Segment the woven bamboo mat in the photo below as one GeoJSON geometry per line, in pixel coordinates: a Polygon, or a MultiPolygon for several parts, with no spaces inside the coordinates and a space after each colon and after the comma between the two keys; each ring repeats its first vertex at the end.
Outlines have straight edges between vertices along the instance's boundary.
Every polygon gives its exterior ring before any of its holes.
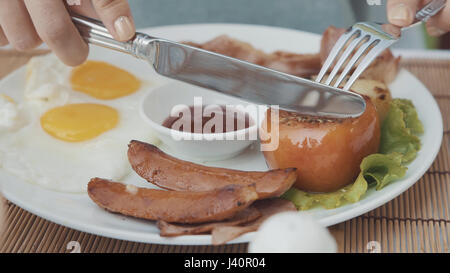
{"type": "MultiPolygon", "coordinates": [[[[431,91],[439,103],[444,120],[444,138],[440,153],[426,174],[412,187],[407,191],[387,204],[361,216],[340,224],[333,226],[330,230],[338,242],[339,252],[367,252],[371,249],[379,248],[381,252],[449,252],[450,240],[450,97],[450,60],[414,59],[407,59],[402,61],[402,66],[417,76],[431,91]]],[[[219,252],[238,253],[247,251],[247,244],[237,244],[221,246],[175,246],[137,243],[107,238],[77,231],[48,221],[25,211],[11,203],[7,202],[6,225],[0,244],[0,252],[70,252],[71,241],[79,243],[80,251],[85,253],[96,252],[117,252],[188,253],[214,253],[219,252]]],[[[7,51],[0,51],[0,78],[26,63],[33,54],[42,54],[42,51],[26,54],[7,51]]]]}

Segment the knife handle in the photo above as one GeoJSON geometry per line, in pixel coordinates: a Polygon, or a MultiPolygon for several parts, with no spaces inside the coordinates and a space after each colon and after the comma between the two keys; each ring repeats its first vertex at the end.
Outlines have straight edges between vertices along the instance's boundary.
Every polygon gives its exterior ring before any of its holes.
{"type": "Polygon", "coordinates": [[[100,21],[87,17],[72,13],[71,16],[72,20],[82,36],[87,43],[115,50],[120,52],[129,54],[140,59],[149,59],[152,55],[152,42],[156,39],[145,34],[137,32],[135,36],[129,41],[123,42],[115,40],[104,25],[100,21]]]}

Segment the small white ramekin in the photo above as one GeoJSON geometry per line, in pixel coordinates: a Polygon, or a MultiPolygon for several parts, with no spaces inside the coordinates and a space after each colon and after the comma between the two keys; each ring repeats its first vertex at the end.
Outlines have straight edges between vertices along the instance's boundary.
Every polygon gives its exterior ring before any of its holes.
{"type": "Polygon", "coordinates": [[[192,106],[194,103],[194,98],[201,98],[203,105],[241,105],[245,107],[250,105],[249,103],[211,90],[201,88],[180,82],[172,82],[163,86],[153,89],[144,98],[141,105],[140,113],[142,117],[150,126],[155,132],[164,145],[174,154],[178,157],[189,160],[211,161],[228,159],[233,157],[240,153],[250,145],[257,140],[259,119],[258,118],[258,113],[254,111],[246,111],[254,123],[248,128],[230,132],[223,133],[203,134],[183,132],[167,128],[162,125],[166,118],[169,117],[174,106],[181,105],[192,106]],[[250,139],[249,136],[255,136],[250,139]],[[224,140],[217,140],[220,138],[224,140]]]}

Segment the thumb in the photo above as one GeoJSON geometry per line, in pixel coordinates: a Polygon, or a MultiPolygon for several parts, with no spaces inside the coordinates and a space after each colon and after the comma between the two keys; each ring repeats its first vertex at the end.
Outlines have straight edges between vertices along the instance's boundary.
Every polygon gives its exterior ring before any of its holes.
{"type": "Polygon", "coordinates": [[[400,27],[404,27],[408,26],[413,23],[416,11],[419,9],[419,5],[423,0],[388,0],[387,5],[387,16],[390,23],[400,27]]]}
{"type": "Polygon", "coordinates": [[[92,4],[97,14],[100,19],[104,24],[114,38],[119,41],[127,41],[134,37],[136,31],[130,8],[127,0],[92,0],[92,4]]]}

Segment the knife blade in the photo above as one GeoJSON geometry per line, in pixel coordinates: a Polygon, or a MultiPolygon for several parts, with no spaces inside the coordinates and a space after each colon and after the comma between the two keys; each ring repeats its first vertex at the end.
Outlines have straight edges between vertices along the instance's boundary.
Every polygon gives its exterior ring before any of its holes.
{"type": "Polygon", "coordinates": [[[101,22],[90,18],[72,14],[72,19],[83,37],[89,43],[119,51],[147,61],[151,64],[156,72],[160,75],[212,90],[256,104],[271,106],[275,105],[284,110],[296,112],[305,115],[333,118],[348,118],[360,116],[365,110],[366,105],[363,97],[358,94],[325,85],[233,58],[187,45],[159,38],[153,37],[143,33],[137,33],[133,39],[127,42],[120,42],[113,39],[101,22]]]}

